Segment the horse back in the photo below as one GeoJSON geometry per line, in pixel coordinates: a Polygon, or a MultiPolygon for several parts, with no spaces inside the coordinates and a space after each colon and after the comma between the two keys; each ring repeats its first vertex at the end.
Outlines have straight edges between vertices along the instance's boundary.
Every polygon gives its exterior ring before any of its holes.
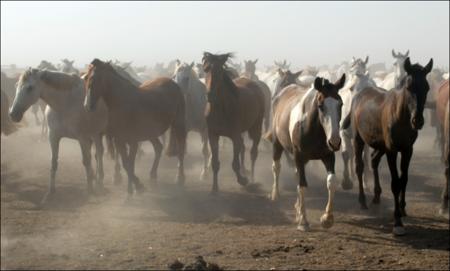
{"type": "MultiPolygon", "coordinates": [[[[264,116],[265,108],[265,96],[263,91],[258,83],[252,80],[245,78],[241,77],[233,80],[238,90],[239,95],[238,106],[238,115],[243,121],[243,126],[251,125],[254,121],[261,121],[261,124],[264,116]]],[[[248,129],[241,127],[246,130],[248,129]]]]}
{"type": "Polygon", "coordinates": [[[442,125],[444,126],[444,121],[446,116],[445,114],[445,110],[447,103],[449,100],[449,80],[447,79],[439,88],[437,95],[436,104],[436,110],[437,116],[439,119],[442,125]]]}

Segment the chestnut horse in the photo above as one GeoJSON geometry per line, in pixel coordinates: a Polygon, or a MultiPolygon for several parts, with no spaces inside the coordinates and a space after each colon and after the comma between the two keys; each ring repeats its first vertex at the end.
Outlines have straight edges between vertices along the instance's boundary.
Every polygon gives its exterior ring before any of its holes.
{"type": "Polygon", "coordinates": [[[450,153],[449,149],[450,141],[449,112],[449,80],[447,79],[439,88],[437,92],[436,107],[436,114],[443,133],[441,148],[442,148],[442,157],[444,161],[445,165],[445,170],[446,184],[442,192],[442,204],[440,210],[440,214],[448,214],[448,203],[449,199],[448,194],[449,186],[448,186],[450,175],[449,169],[450,157],[450,153]]]}
{"type": "Polygon", "coordinates": [[[335,153],[340,147],[341,141],[339,133],[339,126],[341,115],[341,110],[343,103],[337,91],[345,85],[345,74],[334,84],[325,79],[317,77],[314,82],[314,86],[308,90],[296,85],[290,85],[279,92],[273,104],[273,116],[272,131],[266,136],[273,144],[273,163],[272,168],[274,180],[271,197],[273,201],[278,199],[279,195],[278,183],[281,166],[280,159],[283,151],[293,154],[299,178],[299,185],[297,186],[298,196],[295,206],[297,213],[298,229],[305,232],[310,228],[307,220],[304,199],[307,183],[305,173],[305,166],[309,160],[322,160],[327,171],[328,202],[324,215],[320,218],[322,227],[327,228],[333,226],[333,204],[334,194],[337,184],[335,173],[335,153]]]}
{"type": "Polygon", "coordinates": [[[218,141],[220,136],[225,136],[231,138],[233,145],[233,158],[232,167],[236,175],[238,183],[244,186],[248,184],[248,179],[240,173],[240,160],[239,155],[244,151],[242,133],[248,131],[249,136],[253,142],[251,149],[252,173],[252,179],[254,175],[254,168],[258,153],[258,145],[260,141],[261,135],[262,124],[265,112],[264,103],[264,94],[257,83],[247,78],[238,78],[233,81],[224,66],[226,62],[231,55],[230,53],[217,55],[205,52],[202,60],[206,78],[206,83],[208,94],[208,103],[206,109],[209,141],[212,154],[211,164],[213,172],[213,180],[212,193],[218,192],[218,173],[220,164],[218,154],[218,141]]]}
{"type": "Polygon", "coordinates": [[[405,207],[405,196],[408,179],[408,170],[413,151],[413,145],[418,136],[418,132],[424,125],[423,112],[429,86],[425,76],[432,70],[433,59],[424,67],[418,64],[411,65],[409,57],[404,61],[404,67],[406,74],[399,87],[390,91],[375,87],[365,88],[354,96],[350,112],[342,124],[344,129],[352,125],[356,172],[359,183],[359,200],[362,209],[367,209],[362,180],[364,165],[362,154],[365,144],[373,148],[371,164],[375,182],[373,203],[378,204],[380,200],[381,188],[379,183],[378,168],[381,157],[386,153],[391,175],[391,187],[394,197],[395,208],[394,215],[395,220],[393,231],[394,235],[404,235],[405,231],[401,217],[406,216],[405,207]],[[401,176],[398,175],[397,166],[397,153],[401,152],[401,176]]]}
{"type": "Polygon", "coordinates": [[[100,98],[104,100],[108,109],[109,117],[108,129],[114,139],[114,143],[122,159],[122,163],[128,175],[128,196],[132,195],[134,191],[143,192],[144,188],[135,173],[135,160],[139,141],[150,140],[155,148],[155,159],[150,174],[151,181],[156,183],[157,171],[162,149],[162,145],[158,138],[171,126],[171,130],[167,154],[173,156],[177,155],[179,161],[177,179],[180,185],[184,183],[184,159],[186,135],[185,120],[185,103],[183,94],[179,86],[171,79],[163,77],[145,82],[139,87],[134,86],[131,82],[119,75],[109,63],[94,59],[90,65],[85,81],[87,94],[83,105],[89,110],[94,110],[100,98]]]}

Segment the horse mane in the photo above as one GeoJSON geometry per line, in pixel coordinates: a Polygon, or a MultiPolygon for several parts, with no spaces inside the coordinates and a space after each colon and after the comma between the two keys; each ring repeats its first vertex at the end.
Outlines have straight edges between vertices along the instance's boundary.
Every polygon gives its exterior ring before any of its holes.
{"type": "Polygon", "coordinates": [[[45,70],[41,70],[43,71],[40,71],[40,79],[45,83],[51,86],[56,89],[66,89],[68,90],[73,88],[79,84],[80,84],[81,80],[77,75],[73,74],[68,74],[61,72],[45,70]]]}

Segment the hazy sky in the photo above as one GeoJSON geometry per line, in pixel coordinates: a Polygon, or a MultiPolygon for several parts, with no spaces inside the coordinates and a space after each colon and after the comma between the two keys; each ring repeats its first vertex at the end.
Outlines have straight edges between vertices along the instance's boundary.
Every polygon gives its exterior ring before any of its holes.
{"type": "Polygon", "coordinates": [[[178,57],[184,61],[201,61],[202,51],[219,52],[236,52],[238,60],[260,58],[259,66],[272,63],[274,59],[287,59],[297,66],[339,63],[354,56],[361,57],[370,54],[370,63],[381,62],[392,63],[391,48],[404,52],[409,48],[412,61],[425,64],[432,56],[438,66],[449,67],[449,2],[243,2],[9,2],[1,1],[1,64],[36,65],[43,59],[56,63],[62,58],[75,59],[75,66],[82,66],[97,57],[103,60],[115,59],[131,61],[138,65],[152,65],[158,61],[168,61],[178,57]]]}

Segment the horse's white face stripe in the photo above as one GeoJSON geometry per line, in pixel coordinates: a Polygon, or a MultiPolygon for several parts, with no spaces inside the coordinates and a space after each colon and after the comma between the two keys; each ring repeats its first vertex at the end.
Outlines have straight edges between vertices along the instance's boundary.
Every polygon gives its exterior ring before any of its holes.
{"type": "Polygon", "coordinates": [[[324,99],[323,104],[324,108],[321,122],[325,131],[327,142],[330,142],[334,146],[339,146],[341,140],[339,133],[339,126],[341,110],[341,102],[332,97],[328,97],[324,99]]]}

